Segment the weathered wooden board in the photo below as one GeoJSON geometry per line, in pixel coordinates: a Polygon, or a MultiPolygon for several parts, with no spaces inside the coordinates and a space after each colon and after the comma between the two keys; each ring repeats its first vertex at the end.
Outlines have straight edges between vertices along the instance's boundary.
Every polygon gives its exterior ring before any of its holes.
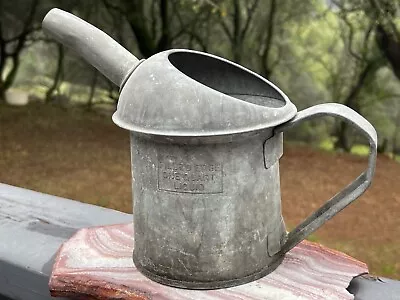
{"type": "Polygon", "coordinates": [[[372,276],[368,274],[366,274],[353,278],[348,289],[351,293],[355,295],[355,300],[375,300],[379,299],[390,300],[400,300],[400,281],[395,280],[383,277],[372,276]]]}
{"type": "Polygon", "coordinates": [[[353,277],[361,273],[367,272],[367,265],[344,254],[310,242],[304,242],[288,253],[283,263],[271,274],[257,281],[228,289],[200,291],[178,289],[161,285],[151,281],[138,272],[132,263],[133,233],[132,223],[82,229],[63,245],[58,253],[51,277],[50,286],[52,295],[59,296],[77,297],[81,299],[151,299],[155,300],[178,299],[258,299],[266,300],[289,299],[354,299],[346,289],[353,277]]]}
{"type": "Polygon", "coordinates": [[[74,234],[80,228],[108,224],[131,222],[131,215],[99,207],[36,192],[0,183],[0,294],[13,299],[42,300],[51,299],[48,287],[48,282],[56,252],[64,241],[74,234]]]}

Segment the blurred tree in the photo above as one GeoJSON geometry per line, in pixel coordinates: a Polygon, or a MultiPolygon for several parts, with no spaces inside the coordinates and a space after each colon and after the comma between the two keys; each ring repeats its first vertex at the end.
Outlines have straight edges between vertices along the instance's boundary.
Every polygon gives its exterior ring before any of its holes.
{"type": "Polygon", "coordinates": [[[270,77],[273,70],[273,67],[277,64],[278,60],[275,61],[275,63],[271,62],[270,56],[271,52],[272,44],[275,31],[275,19],[277,8],[277,0],[270,0],[270,3],[268,11],[268,16],[266,19],[265,24],[266,30],[260,30],[261,34],[260,39],[260,44],[259,55],[261,59],[262,71],[263,75],[268,78],[270,77]]]}
{"type": "Polygon", "coordinates": [[[203,49],[207,48],[204,44],[203,40],[195,29],[201,27],[200,20],[205,21],[204,15],[208,15],[210,12],[206,5],[197,5],[197,1],[181,0],[156,0],[142,1],[120,0],[115,1],[107,0],[103,0],[104,5],[109,9],[110,13],[114,14],[118,18],[124,18],[129,25],[136,39],[139,50],[144,57],[149,57],[157,53],[174,47],[174,42],[186,35],[190,36],[192,42],[196,41],[203,49]]]}
{"type": "Polygon", "coordinates": [[[57,89],[61,83],[62,82],[62,78],[64,59],[64,48],[61,44],[57,44],[57,50],[58,54],[57,63],[56,69],[53,81],[51,85],[46,92],[45,98],[45,102],[47,103],[51,102],[53,94],[57,89]]]}
{"type": "MultiPolygon", "coordinates": [[[[68,80],[75,83],[82,83],[89,86],[89,93],[87,99],[87,105],[88,109],[92,108],[93,103],[99,76],[96,70],[90,66],[82,59],[73,55],[68,55],[66,59],[66,51],[62,45],[47,37],[40,36],[34,41],[43,41],[48,44],[56,44],[56,63],[52,82],[46,92],[45,97],[45,102],[49,103],[60,98],[68,99],[65,95],[61,95],[60,87],[64,79],[68,80]],[[74,64],[75,68],[74,67],[71,73],[71,64],[74,64]],[[76,68],[76,67],[83,64],[85,68],[80,67],[76,68]]],[[[104,9],[98,1],[89,0],[80,2],[74,1],[70,1],[63,5],[63,9],[69,11],[78,15],[82,18],[92,23],[100,28],[109,25],[110,21],[103,16],[104,12],[104,9]]]]}
{"type": "Polygon", "coordinates": [[[0,101],[5,101],[5,93],[12,85],[15,79],[20,63],[20,54],[27,44],[28,36],[39,28],[35,22],[35,17],[38,6],[38,0],[28,0],[29,4],[27,5],[22,5],[22,3],[15,3],[15,1],[0,1],[0,101]]]}
{"type": "MultiPolygon", "coordinates": [[[[217,12],[217,24],[219,24],[225,37],[223,40],[229,45],[228,49],[229,53],[228,57],[235,61],[261,73],[265,77],[270,78],[275,67],[277,67],[282,58],[289,52],[291,45],[287,45],[290,38],[293,23],[299,28],[302,22],[315,15],[317,10],[321,6],[320,1],[308,0],[283,0],[279,1],[273,0],[263,1],[253,0],[249,1],[237,0],[220,0],[218,1],[208,1],[217,12]]],[[[228,52],[223,54],[227,56],[228,52]]]]}
{"type": "MultiPolygon", "coordinates": [[[[347,64],[348,70],[352,75],[347,88],[342,96],[341,102],[347,106],[360,113],[362,108],[359,95],[365,86],[372,83],[376,72],[386,64],[381,54],[378,50],[374,38],[374,32],[376,29],[376,23],[370,19],[363,11],[355,11],[347,7],[347,0],[344,1],[333,1],[339,9],[338,14],[341,21],[341,33],[344,44],[345,50],[350,57],[352,61],[347,64]]],[[[335,133],[337,139],[334,145],[336,149],[342,149],[348,152],[351,150],[352,144],[349,134],[349,125],[341,120],[335,133]]]]}
{"type": "MultiPolygon", "coordinates": [[[[240,0],[230,0],[228,1],[222,1],[217,7],[217,4],[213,3],[214,8],[218,8],[220,15],[219,22],[229,40],[233,59],[236,63],[242,64],[242,58],[244,54],[243,50],[246,42],[245,39],[255,14],[256,9],[258,8],[259,0],[242,1],[240,0]]],[[[276,7],[276,0],[271,0],[271,8],[270,10],[273,18],[276,7]]],[[[270,29],[271,37],[273,26],[271,24],[270,29]]],[[[273,20],[269,23],[273,24],[273,20]]]]}
{"type": "MultiPolygon", "coordinates": [[[[117,102],[118,90],[75,55],[55,44],[47,44],[48,40],[37,30],[46,11],[55,6],[71,12],[88,21],[109,34],[137,56],[147,57],[170,48],[186,48],[206,51],[235,61],[261,74],[276,83],[289,96],[299,109],[321,102],[331,101],[344,103],[372,120],[377,127],[380,135],[389,138],[389,144],[396,144],[399,138],[393,134],[398,116],[390,109],[398,98],[399,78],[399,0],[247,0],[89,0],[85,1],[71,0],[16,0],[12,2],[2,2],[0,26],[3,45],[0,49],[1,59],[1,75],[0,92],[10,87],[13,82],[38,83],[43,84],[40,94],[49,99],[59,93],[66,93],[78,101],[87,101],[87,106],[91,107],[107,97],[117,102]],[[14,65],[11,52],[17,51],[20,36],[22,45],[14,65]],[[18,69],[22,70],[18,76],[29,79],[14,81],[18,69]],[[25,60],[22,69],[18,68],[20,60],[25,60]],[[32,21],[29,21],[29,13],[33,11],[32,21]],[[389,70],[393,70],[393,76],[386,75],[389,70]],[[27,49],[34,42],[34,47],[27,49]]],[[[292,135],[315,143],[333,133],[337,139],[336,147],[349,150],[353,142],[360,142],[346,124],[335,124],[331,119],[323,122],[310,122],[292,135]]]]}
{"type": "Polygon", "coordinates": [[[377,22],[376,31],[376,41],[380,49],[390,64],[395,75],[400,81],[400,33],[398,23],[396,25],[396,18],[398,18],[400,11],[400,4],[398,1],[380,0],[369,0],[367,5],[364,6],[364,9],[371,19],[377,22]]]}
{"type": "Polygon", "coordinates": [[[362,14],[369,18],[371,22],[375,24],[374,28],[375,34],[375,40],[379,48],[390,64],[395,75],[400,79],[400,34],[398,18],[400,11],[400,3],[396,0],[335,0],[334,2],[340,9],[343,14],[362,14]]]}
{"type": "Polygon", "coordinates": [[[87,102],[87,110],[91,110],[93,106],[94,96],[96,88],[97,83],[98,81],[99,73],[96,69],[92,68],[92,76],[90,84],[88,97],[87,102]]]}
{"type": "MultiPolygon", "coordinates": [[[[13,1],[0,1],[0,101],[5,100],[5,93],[14,83],[21,65],[21,58],[26,49],[39,42],[55,44],[54,40],[46,38],[41,31],[41,22],[48,11],[55,6],[59,7],[63,9],[70,10],[80,1],[77,0],[17,0],[13,1]]],[[[50,86],[47,99],[58,85],[61,77],[58,70],[54,75],[56,83],[50,86]]],[[[64,55],[62,48],[58,47],[58,59],[57,68],[60,69],[64,55]]]]}

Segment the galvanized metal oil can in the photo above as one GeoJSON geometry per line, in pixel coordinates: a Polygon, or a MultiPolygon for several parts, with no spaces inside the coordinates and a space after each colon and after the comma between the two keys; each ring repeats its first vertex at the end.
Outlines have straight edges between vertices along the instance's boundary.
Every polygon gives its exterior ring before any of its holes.
{"type": "Polygon", "coordinates": [[[43,22],[43,27],[59,41],[75,50],[121,88],[119,103],[112,120],[119,126],[130,131],[131,140],[134,241],[133,261],[136,267],[145,275],[155,281],[177,287],[199,289],[223,288],[249,282],[272,272],[280,263],[286,253],[311,233],[361,195],[370,185],[375,168],[377,139],[375,130],[369,122],[356,112],[345,106],[333,103],[317,105],[299,112],[282,91],[268,80],[232,62],[216,56],[196,51],[175,49],[161,52],[141,62],[108,36],[88,23],[65,12],[56,9],[49,12],[43,22]],[[370,152],[367,169],[352,183],[329,200],[325,204],[291,232],[287,234],[281,211],[279,160],[283,153],[283,131],[305,120],[324,115],[339,117],[356,127],[369,140],[370,152]]]}

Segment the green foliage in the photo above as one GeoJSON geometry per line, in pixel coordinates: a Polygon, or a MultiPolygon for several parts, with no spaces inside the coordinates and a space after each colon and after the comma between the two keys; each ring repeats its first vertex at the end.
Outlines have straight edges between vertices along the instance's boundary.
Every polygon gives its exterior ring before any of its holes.
{"type": "Polygon", "coordinates": [[[314,234],[310,234],[307,238],[307,240],[313,242],[317,243],[320,242],[320,238],[314,234]]]}
{"type": "Polygon", "coordinates": [[[353,147],[351,149],[351,153],[356,155],[363,156],[367,156],[369,153],[369,147],[365,145],[361,145],[355,144],[357,145],[353,145],[353,147]]]}
{"type": "Polygon", "coordinates": [[[325,138],[327,139],[322,140],[319,145],[319,148],[325,151],[333,151],[334,149],[334,139],[330,138],[325,138]]]}
{"type": "Polygon", "coordinates": [[[387,276],[389,277],[393,276],[396,272],[397,270],[396,265],[392,264],[386,264],[381,267],[381,273],[383,276],[387,276]]]}
{"type": "MultiPolygon", "coordinates": [[[[355,155],[363,156],[367,156],[369,153],[369,147],[365,145],[360,144],[357,144],[353,145],[350,152],[355,155]]],[[[321,141],[318,146],[321,150],[327,151],[329,152],[334,151],[334,146],[335,138],[328,138],[321,141]]]]}

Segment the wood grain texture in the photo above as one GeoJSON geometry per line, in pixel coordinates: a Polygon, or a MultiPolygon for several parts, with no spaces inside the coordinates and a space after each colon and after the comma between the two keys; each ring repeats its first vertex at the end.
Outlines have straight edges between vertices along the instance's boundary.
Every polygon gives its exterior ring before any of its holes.
{"type": "Polygon", "coordinates": [[[203,299],[207,300],[228,299],[258,299],[262,300],[289,299],[354,299],[346,289],[354,276],[368,271],[365,264],[340,252],[332,250],[317,244],[305,241],[290,251],[286,256],[282,264],[271,274],[254,282],[227,289],[202,291],[178,289],[158,284],[143,276],[134,266],[132,261],[133,239],[133,227],[131,223],[83,229],[76,233],[69,241],[65,242],[58,252],[49,284],[51,296],[62,296],[83,299],[99,299],[103,300],[120,299],[151,299],[156,300],[179,299],[203,299]]]}

